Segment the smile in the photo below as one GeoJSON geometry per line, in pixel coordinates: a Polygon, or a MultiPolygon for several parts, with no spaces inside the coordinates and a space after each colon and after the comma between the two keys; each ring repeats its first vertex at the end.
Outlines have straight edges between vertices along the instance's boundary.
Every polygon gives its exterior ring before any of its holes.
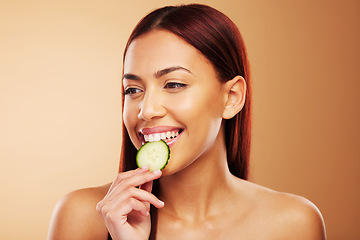
{"type": "Polygon", "coordinates": [[[169,146],[174,144],[179,136],[183,131],[183,129],[175,128],[177,129],[167,129],[169,130],[163,129],[159,129],[153,128],[155,129],[142,129],[140,133],[140,136],[143,140],[143,144],[146,142],[151,142],[158,141],[162,140],[166,142],[169,146]]]}
{"type": "Polygon", "coordinates": [[[144,138],[146,142],[150,142],[162,140],[167,141],[167,140],[171,140],[178,136],[180,131],[168,131],[166,132],[151,134],[144,135],[144,138]]]}

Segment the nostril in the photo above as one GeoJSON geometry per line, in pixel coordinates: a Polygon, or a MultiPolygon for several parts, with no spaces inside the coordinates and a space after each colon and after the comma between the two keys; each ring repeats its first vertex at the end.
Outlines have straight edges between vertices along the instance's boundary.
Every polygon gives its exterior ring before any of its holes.
{"type": "Polygon", "coordinates": [[[161,106],[155,106],[157,107],[146,108],[142,108],[139,113],[138,115],[138,119],[141,119],[147,121],[153,120],[159,118],[160,118],[166,115],[166,109],[161,106]]]}
{"type": "Polygon", "coordinates": [[[143,96],[139,106],[139,111],[138,118],[145,121],[150,121],[154,119],[162,117],[166,114],[166,110],[163,104],[164,102],[161,93],[156,90],[156,88],[152,87],[148,87],[147,90],[143,96]]]}

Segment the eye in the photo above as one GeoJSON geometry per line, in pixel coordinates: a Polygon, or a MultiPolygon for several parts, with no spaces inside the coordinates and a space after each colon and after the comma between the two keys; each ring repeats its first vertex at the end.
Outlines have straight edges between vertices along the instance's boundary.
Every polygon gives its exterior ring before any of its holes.
{"type": "Polygon", "coordinates": [[[174,82],[168,82],[167,84],[166,82],[165,88],[172,89],[177,89],[186,87],[187,85],[182,83],[174,82]]]}
{"type": "Polygon", "coordinates": [[[125,88],[124,95],[133,95],[137,93],[142,92],[142,90],[137,88],[127,88],[126,90],[125,88]]]}

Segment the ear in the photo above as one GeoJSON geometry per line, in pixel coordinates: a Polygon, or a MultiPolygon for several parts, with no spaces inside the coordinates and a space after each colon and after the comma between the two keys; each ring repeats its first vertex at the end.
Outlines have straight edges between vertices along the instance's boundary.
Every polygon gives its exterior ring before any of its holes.
{"type": "Polygon", "coordinates": [[[240,76],[237,76],[232,79],[226,82],[224,87],[225,93],[225,104],[223,113],[222,117],[225,119],[229,119],[233,117],[239,112],[240,112],[243,107],[245,102],[246,92],[246,83],[244,78],[240,76]]]}

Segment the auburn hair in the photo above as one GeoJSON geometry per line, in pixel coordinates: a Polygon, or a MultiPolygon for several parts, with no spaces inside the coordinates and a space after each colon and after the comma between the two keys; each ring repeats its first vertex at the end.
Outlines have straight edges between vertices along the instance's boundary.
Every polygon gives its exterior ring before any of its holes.
{"type": "MultiPolygon", "coordinates": [[[[239,75],[245,79],[247,85],[246,92],[246,100],[243,109],[237,114],[233,118],[224,120],[225,126],[225,137],[227,152],[227,159],[230,172],[235,176],[246,180],[248,176],[251,135],[251,93],[250,70],[246,50],[243,39],[236,25],[224,14],[210,6],[198,4],[187,4],[189,5],[172,6],[168,6],[154,10],[143,18],[136,26],[130,36],[124,51],[123,60],[124,60],[129,46],[133,40],[144,34],[157,29],[166,30],[180,37],[199,51],[213,64],[222,82],[230,80],[239,75]]],[[[123,133],[119,172],[130,170],[136,168],[135,158],[137,150],[132,143],[125,127],[123,123],[123,133]]],[[[154,184],[153,192],[159,192],[158,185],[154,184]]],[[[156,229],[156,221],[152,228],[152,239],[154,236],[154,229],[156,229]]],[[[152,219],[156,219],[156,211],[152,215],[152,219]]]]}

